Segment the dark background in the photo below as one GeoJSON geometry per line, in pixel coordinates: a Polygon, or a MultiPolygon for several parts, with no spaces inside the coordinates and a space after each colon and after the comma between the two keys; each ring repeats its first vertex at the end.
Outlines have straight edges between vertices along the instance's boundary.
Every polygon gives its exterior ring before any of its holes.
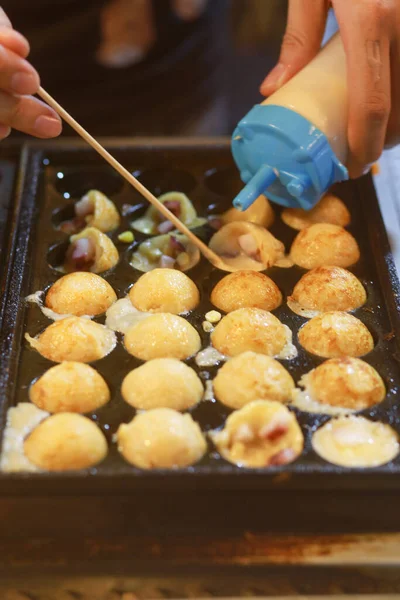
{"type": "MultiPolygon", "coordinates": [[[[15,27],[29,39],[32,49],[30,59],[41,75],[43,86],[93,134],[121,136],[141,135],[230,134],[237,122],[260,97],[258,87],[277,59],[286,17],[286,0],[209,0],[207,13],[195,23],[187,24],[176,18],[171,9],[169,0],[153,0],[158,41],[146,60],[138,65],[121,69],[108,69],[96,64],[95,55],[100,39],[100,11],[105,0],[6,0],[1,4],[15,27]]],[[[72,135],[72,131],[65,126],[65,134],[72,135]]]]}

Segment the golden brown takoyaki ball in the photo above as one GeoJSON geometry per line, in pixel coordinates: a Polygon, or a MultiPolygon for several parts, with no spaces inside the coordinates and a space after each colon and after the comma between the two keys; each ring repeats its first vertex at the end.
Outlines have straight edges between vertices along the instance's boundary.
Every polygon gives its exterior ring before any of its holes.
{"type": "Polygon", "coordinates": [[[246,221],[268,228],[272,225],[275,215],[272,207],[268,199],[264,195],[260,195],[252,205],[246,211],[239,211],[233,207],[226,211],[221,217],[222,223],[225,224],[236,221],[246,221]]]}
{"type": "Polygon", "coordinates": [[[366,301],[366,292],[360,281],[350,272],[340,267],[334,266],[321,266],[313,269],[304,275],[302,277],[296,285],[291,296],[289,296],[287,302],[289,307],[296,313],[302,316],[316,316],[314,315],[305,313],[315,311],[319,312],[336,311],[351,311],[356,309],[363,305],[366,301]]]}
{"type": "Polygon", "coordinates": [[[328,193],[321,199],[315,207],[308,211],[298,208],[287,208],[283,211],[281,216],[283,221],[290,227],[297,230],[301,230],[313,224],[320,223],[327,223],[345,227],[350,223],[351,218],[348,210],[342,200],[332,194],[328,193]]]}
{"type": "Polygon", "coordinates": [[[300,344],[310,353],[326,358],[336,358],[346,356],[358,357],[366,354],[372,350],[374,345],[373,339],[371,334],[365,325],[359,320],[350,314],[343,312],[327,312],[313,318],[300,329],[298,336],[300,344]]]}
{"type": "Polygon", "coordinates": [[[343,267],[347,267],[357,262],[360,257],[360,253],[357,242],[351,234],[343,228],[336,225],[328,224],[315,224],[302,230],[296,237],[291,248],[290,256],[295,264],[306,269],[312,269],[319,266],[326,265],[331,265],[343,267]]]}
{"type": "Polygon", "coordinates": [[[102,273],[112,268],[118,263],[119,257],[118,251],[111,239],[106,235],[94,227],[87,227],[78,234],[71,236],[70,241],[70,245],[67,251],[64,265],[65,271],[69,272],[82,271],[88,271],[94,273],[102,273]]]}
{"type": "Polygon", "coordinates": [[[89,319],[80,317],[71,317],[54,322],[48,327],[37,337],[33,338],[27,334],[25,336],[31,346],[37,350],[41,355],[50,360],[55,362],[74,361],[87,363],[101,359],[112,351],[116,344],[116,338],[115,333],[104,326],[94,322],[89,319]]]}
{"type": "Polygon", "coordinates": [[[266,275],[255,271],[247,270],[241,270],[227,275],[217,283],[211,294],[211,302],[219,309],[227,313],[245,307],[252,307],[270,311],[278,307],[282,301],[282,294],[274,282],[266,275]]]}
{"type": "Polygon", "coordinates": [[[176,358],[180,360],[186,359],[199,351],[201,346],[201,341],[199,335],[192,325],[181,317],[167,313],[157,313],[139,322],[129,329],[125,336],[125,346],[128,352],[134,356],[142,360],[149,360],[157,358],[176,358]]]}
{"type": "Polygon", "coordinates": [[[38,408],[51,413],[68,412],[87,413],[95,410],[107,403],[110,398],[110,392],[106,383],[100,374],[89,365],[77,362],[64,362],[49,369],[30,387],[29,394],[30,399],[38,408]]]}
{"type": "Polygon", "coordinates": [[[255,400],[272,400],[282,402],[286,402],[290,400],[295,387],[292,377],[280,363],[271,357],[253,352],[244,352],[225,363],[219,370],[213,382],[214,393],[217,399],[225,405],[234,409],[238,409],[255,400]]]}
{"type": "Polygon", "coordinates": [[[29,461],[24,452],[24,442],[27,436],[45,419],[50,416],[48,412],[43,411],[30,402],[19,402],[16,406],[9,408],[6,413],[6,423],[3,431],[2,448],[0,459],[0,468],[2,472],[35,472],[39,468],[29,461]]]}
{"type": "Polygon", "coordinates": [[[295,415],[279,402],[258,400],[249,403],[229,416],[223,429],[211,434],[212,439],[221,455],[230,462],[245,467],[264,467],[282,465],[292,462],[301,454],[304,443],[303,434],[297,422],[295,415]]]}
{"type": "Polygon", "coordinates": [[[271,356],[275,356],[280,354],[287,342],[287,331],[284,326],[275,316],[268,312],[257,308],[242,308],[229,313],[216,326],[214,330],[211,334],[211,340],[212,344],[221,354],[229,356],[235,356],[243,352],[252,351],[271,356]]]}
{"type": "Polygon", "coordinates": [[[44,470],[53,471],[64,471],[89,468],[99,463],[106,457],[108,449],[105,437],[96,425],[86,417],[73,413],[61,413],[50,417],[36,427],[25,441],[24,446],[25,454],[30,462],[44,470]]]}
{"type": "Polygon", "coordinates": [[[375,369],[367,363],[357,358],[347,357],[329,359],[302,377],[299,384],[305,388],[313,399],[319,403],[346,408],[353,410],[362,410],[381,402],[385,396],[385,387],[381,378],[375,369]]]}
{"type": "Polygon", "coordinates": [[[186,313],[194,309],[199,302],[200,298],[198,289],[191,279],[184,273],[175,269],[159,268],[148,272],[141,276],[128,293],[134,307],[141,311],[148,312],[160,312],[176,314],[181,314],[186,313]]]}
{"type": "Polygon", "coordinates": [[[266,229],[250,222],[236,221],[225,225],[211,237],[209,248],[222,258],[226,266],[224,270],[231,271],[248,269],[260,271],[272,266],[283,258],[285,250],[284,245],[277,239],[266,229]]]}
{"type": "Polygon", "coordinates": [[[201,399],[204,393],[202,382],[193,369],[176,359],[167,358],[153,359],[131,371],[124,379],[122,385],[122,395],[125,401],[137,409],[145,410],[159,408],[169,408],[179,411],[183,411],[197,404],[201,399]]]}
{"type": "Polygon", "coordinates": [[[86,315],[95,316],[103,313],[117,300],[117,296],[111,286],[101,277],[93,273],[85,272],[75,272],[64,276],[53,284],[47,293],[45,303],[46,307],[59,314],[81,316],[86,315]]]}
{"type": "Polygon", "coordinates": [[[128,462],[142,469],[148,469],[165,468],[169,469],[189,466],[198,462],[206,452],[207,444],[199,426],[189,414],[183,414],[168,408],[158,408],[137,415],[130,423],[121,425],[117,431],[118,449],[128,462]]]}
{"type": "Polygon", "coordinates": [[[329,462],[340,466],[369,468],[380,466],[394,459],[399,454],[399,442],[397,433],[388,425],[372,421],[360,416],[349,415],[332,419],[326,423],[315,432],[312,439],[312,445],[315,451],[324,459],[329,462]]]}

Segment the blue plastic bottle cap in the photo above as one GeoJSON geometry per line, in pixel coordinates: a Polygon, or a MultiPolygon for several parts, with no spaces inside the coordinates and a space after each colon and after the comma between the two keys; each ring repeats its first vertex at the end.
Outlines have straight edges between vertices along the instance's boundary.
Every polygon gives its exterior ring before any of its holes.
{"type": "Polygon", "coordinates": [[[271,201],[284,206],[311,209],[332,184],[348,178],[348,171],[334,153],[326,136],[309,121],[294,111],[280,106],[270,105],[256,105],[239,123],[232,137],[232,151],[234,159],[240,171],[241,179],[246,185],[232,202],[236,209],[245,210],[255,201],[260,194],[265,194],[271,201]]]}

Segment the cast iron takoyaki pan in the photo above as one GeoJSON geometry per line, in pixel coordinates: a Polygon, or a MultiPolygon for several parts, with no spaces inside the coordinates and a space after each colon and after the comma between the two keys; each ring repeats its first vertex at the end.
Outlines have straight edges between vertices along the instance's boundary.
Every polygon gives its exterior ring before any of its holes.
{"type": "MultiPolygon", "coordinates": [[[[120,229],[110,234],[120,253],[120,261],[116,267],[103,275],[121,298],[141,274],[130,266],[129,260],[137,245],[147,237],[135,231],[135,242],[128,246],[118,241],[118,234],[128,229],[131,221],[146,210],[146,201],[82,142],[63,142],[57,143],[32,143],[25,148],[21,163],[19,191],[15,202],[6,272],[8,282],[0,343],[0,431],[4,428],[8,408],[27,400],[30,383],[52,365],[26,344],[23,333],[37,334],[51,323],[36,306],[23,301],[29,293],[47,288],[61,275],[55,268],[60,262],[69,238],[57,229],[57,224],[72,215],[72,204],[90,189],[97,188],[111,198],[123,215],[120,229]]],[[[58,474],[50,473],[0,474],[0,493],[35,491],[112,492],[156,488],[160,491],[172,487],[204,489],[308,489],[312,488],[381,489],[400,489],[400,456],[387,465],[373,469],[345,469],[328,464],[316,455],[310,444],[312,432],[330,417],[296,412],[305,437],[305,447],[302,455],[294,464],[263,469],[243,469],[230,464],[218,456],[211,444],[205,458],[194,467],[173,471],[142,471],[127,464],[119,454],[112,438],[120,423],[131,420],[135,411],[122,400],[120,388],[124,375],[141,363],[126,352],[120,338],[118,346],[109,356],[93,364],[110,385],[113,397],[108,404],[90,416],[106,435],[110,445],[107,459],[97,467],[87,471],[58,474]]],[[[354,313],[371,331],[375,341],[375,349],[363,358],[377,369],[387,385],[387,396],[382,403],[361,414],[389,424],[400,433],[399,304],[400,289],[386,234],[371,180],[367,177],[355,182],[347,182],[334,190],[344,201],[351,212],[352,220],[349,229],[359,243],[362,259],[350,270],[366,285],[368,302],[354,313]]],[[[218,138],[209,140],[163,140],[115,141],[108,144],[114,155],[157,195],[170,191],[183,191],[192,200],[200,216],[217,214],[228,208],[241,184],[232,160],[228,140],[218,138]]],[[[187,317],[201,335],[204,348],[209,345],[209,335],[203,331],[201,324],[207,311],[213,308],[209,299],[212,288],[225,273],[216,270],[202,258],[199,264],[187,273],[199,287],[202,303],[187,317]]],[[[306,320],[288,310],[285,302],[273,313],[290,328],[299,351],[297,359],[282,362],[296,380],[323,361],[304,351],[297,341],[297,331],[306,320]]],[[[190,411],[205,433],[222,425],[230,411],[217,402],[205,401],[190,411]]],[[[296,267],[289,269],[272,268],[266,272],[277,284],[286,299],[305,270],[296,267]]],[[[279,218],[279,207],[274,207],[277,216],[270,231],[289,248],[297,232],[286,226],[279,218]]],[[[192,358],[187,362],[197,370],[204,381],[215,376],[217,367],[199,369],[192,358]]],[[[214,231],[206,224],[196,232],[207,242],[214,231]]],[[[104,323],[104,316],[95,319],[104,323]]]]}

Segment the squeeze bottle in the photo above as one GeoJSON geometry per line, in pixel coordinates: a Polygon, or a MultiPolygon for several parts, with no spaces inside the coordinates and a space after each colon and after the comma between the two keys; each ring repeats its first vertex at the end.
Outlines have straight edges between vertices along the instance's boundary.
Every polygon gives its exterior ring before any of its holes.
{"type": "Polygon", "coordinates": [[[312,208],[333,183],[348,179],[348,172],[345,166],[348,152],[347,137],[347,95],[346,58],[339,32],[321,50],[317,56],[296,75],[267,99],[254,107],[239,123],[232,136],[232,153],[245,186],[233,201],[235,208],[245,211],[262,193],[274,202],[287,207],[298,207],[308,210],[312,208]]]}

